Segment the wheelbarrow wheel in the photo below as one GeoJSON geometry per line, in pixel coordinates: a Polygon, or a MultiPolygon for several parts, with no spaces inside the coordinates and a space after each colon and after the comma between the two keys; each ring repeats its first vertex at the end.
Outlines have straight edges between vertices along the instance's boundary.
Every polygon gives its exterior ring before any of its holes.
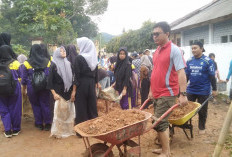
{"type": "MultiPolygon", "coordinates": [[[[109,146],[105,145],[107,144],[99,143],[95,143],[97,144],[94,144],[90,146],[91,148],[92,153],[93,157],[102,157],[107,150],[108,150],[109,146]]],[[[107,156],[108,157],[112,157],[114,156],[112,150],[111,150],[107,156]]],[[[91,153],[90,155],[89,149],[86,150],[87,157],[91,157],[91,153]]]]}

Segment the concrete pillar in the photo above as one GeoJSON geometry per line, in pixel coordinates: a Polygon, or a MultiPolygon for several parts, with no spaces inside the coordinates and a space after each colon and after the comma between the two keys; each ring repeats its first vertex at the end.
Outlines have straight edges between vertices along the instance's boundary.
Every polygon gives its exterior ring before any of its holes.
{"type": "Polygon", "coordinates": [[[181,47],[182,47],[186,46],[184,44],[184,33],[185,32],[181,31],[181,47]]]}
{"type": "Polygon", "coordinates": [[[209,44],[213,44],[213,24],[209,24],[209,44]]]}

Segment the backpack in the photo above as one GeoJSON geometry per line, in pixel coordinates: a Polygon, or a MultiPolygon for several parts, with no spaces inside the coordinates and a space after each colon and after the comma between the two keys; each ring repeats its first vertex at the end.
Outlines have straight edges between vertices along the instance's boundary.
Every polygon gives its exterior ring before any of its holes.
{"type": "Polygon", "coordinates": [[[8,96],[9,95],[13,95],[15,91],[17,82],[16,81],[14,78],[10,69],[8,66],[10,65],[8,64],[1,64],[0,62],[0,95],[8,96]]]}
{"type": "Polygon", "coordinates": [[[38,69],[34,69],[34,73],[32,75],[32,85],[36,93],[37,92],[38,92],[42,90],[46,89],[47,84],[47,80],[46,75],[44,71],[45,70],[40,68],[38,69]]]}

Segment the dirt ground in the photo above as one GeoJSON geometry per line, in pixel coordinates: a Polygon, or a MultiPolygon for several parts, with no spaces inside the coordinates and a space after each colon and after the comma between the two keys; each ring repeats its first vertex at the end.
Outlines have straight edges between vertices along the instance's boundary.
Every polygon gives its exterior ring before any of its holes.
{"type": "MultiPolygon", "coordinates": [[[[81,157],[85,151],[85,146],[82,139],[76,136],[72,136],[68,138],[64,139],[57,139],[49,137],[50,132],[37,130],[34,126],[34,120],[30,118],[24,119],[22,121],[22,129],[21,133],[17,136],[12,138],[5,138],[3,134],[4,127],[0,121],[0,156],[3,157],[65,157],[81,157]]],[[[208,111],[207,127],[207,131],[205,135],[198,135],[198,129],[197,124],[198,116],[193,117],[193,123],[194,127],[193,131],[194,137],[192,140],[188,140],[185,135],[182,129],[176,127],[174,137],[171,144],[171,151],[172,157],[210,157],[214,150],[224,119],[229,107],[230,106],[221,101],[217,102],[219,103],[214,104],[210,103],[208,111]]],[[[141,136],[142,157],[154,157],[158,155],[151,153],[152,149],[160,147],[154,144],[154,142],[156,135],[155,131],[152,130],[147,133],[141,136]]],[[[230,150],[223,149],[221,156],[224,157],[230,157],[230,150]]],[[[100,115],[104,114],[104,102],[101,100],[99,109],[100,115]]],[[[89,143],[93,144],[101,141],[91,138],[89,143]]],[[[118,151],[115,147],[113,150],[115,157],[119,157],[118,151]]],[[[113,106],[119,108],[115,103],[113,106]]],[[[137,141],[137,138],[132,139],[137,141]]],[[[114,108],[110,108],[111,111],[114,108]]]]}

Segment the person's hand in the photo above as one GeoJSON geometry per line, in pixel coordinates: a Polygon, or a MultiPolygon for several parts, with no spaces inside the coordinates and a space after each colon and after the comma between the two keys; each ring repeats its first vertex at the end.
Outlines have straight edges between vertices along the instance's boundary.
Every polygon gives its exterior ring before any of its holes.
{"type": "Polygon", "coordinates": [[[74,102],[75,100],[76,92],[72,91],[71,96],[71,102],[74,102]]]}
{"type": "Polygon", "coordinates": [[[220,83],[225,82],[227,82],[220,79],[218,82],[220,83]]]}
{"type": "Polygon", "coordinates": [[[150,91],[148,95],[148,97],[150,100],[154,99],[152,92],[150,91]]]}
{"type": "Polygon", "coordinates": [[[188,104],[188,101],[187,96],[180,95],[179,100],[180,106],[183,106],[188,104]]]}
{"type": "Polygon", "coordinates": [[[60,98],[60,96],[59,95],[55,93],[53,96],[55,100],[59,100],[60,98]]]}
{"type": "Polygon", "coordinates": [[[116,82],[112,84],[111,87],[115,87],[116,82]]]}
{"type": "Polygon", "coordinates": [[[217,91],[212,91],[213,98],[214,97],[218,96],[217,95],[217,91]]]}
{"type": "Polygon", "coordinates": [[[98,85],[99,90],[103,89],[102,88],[101,84],[99,82],[98,85]]]}
{"type": "Polygon", "coordinates": [[[122,94],[122,96],[125,96],[127,91],[125,90],[127,89],[123,89],[122,94]]]}

